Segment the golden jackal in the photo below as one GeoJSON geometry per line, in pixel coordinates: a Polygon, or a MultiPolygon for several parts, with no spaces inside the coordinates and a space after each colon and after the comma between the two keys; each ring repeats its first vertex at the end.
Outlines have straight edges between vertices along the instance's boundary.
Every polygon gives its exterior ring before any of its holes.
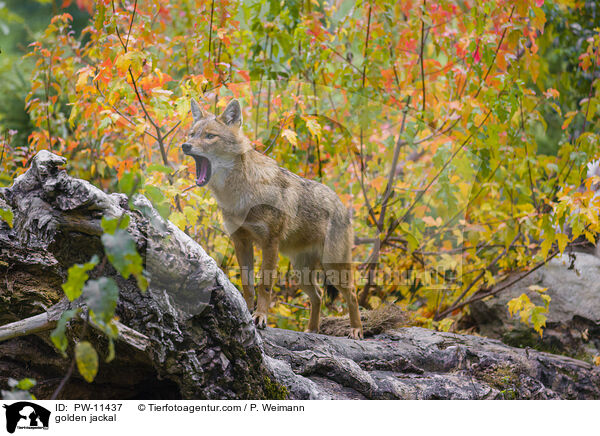
{"type": "Polygon", "coordinates": [[[242,117],[240,103],[234,98],[219,117],[205,112],[195,100],[191,101],[193,125],[182,148],[185,154],[194,157],[196,164],[197,186],[207,186],[215,197],[223,216],[225,228],[233,241],[238,262],[242,271],[243,293],[250,312],[254,307],[254,274],[253,243],[262,249],[262,263],[254,321],[260,329],[266,326],[272,287],[275,282],[279,251],[290,257],[293,267],[300,275],[300,288],[308,294],[311,304],[311,311],[307,331],[318,332],[322,294],[316,278],[318,272],[324,273],[328,283],[340,290],[348,305],[351,328],[349,334],[351,338],[362,338],[363,334],[356,296],[353,290],[351,252],[353,241],[351,215],[334,192],[323,184],[303,178],[277,165],[274,160],[254,150],[242,130],[242,117]]]}

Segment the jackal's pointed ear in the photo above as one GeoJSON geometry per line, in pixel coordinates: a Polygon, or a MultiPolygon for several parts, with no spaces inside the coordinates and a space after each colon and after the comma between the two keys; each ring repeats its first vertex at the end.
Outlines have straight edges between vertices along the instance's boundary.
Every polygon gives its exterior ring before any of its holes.
{"type": "Polygon", "coordinates": [[[237,99],[232,99],[228,104],[224,111],[218,118],[221,121],[225,124],[231,126],[235,126],[239,127],[242,123],[242,115],[240,103],[237,99]]]}
{"type": "Polygon", "coordinates": [[[208,114],[197,102],[195,99],[191,99],[191,101],[190,105],[194,123],[206,117],[208,114]]]}

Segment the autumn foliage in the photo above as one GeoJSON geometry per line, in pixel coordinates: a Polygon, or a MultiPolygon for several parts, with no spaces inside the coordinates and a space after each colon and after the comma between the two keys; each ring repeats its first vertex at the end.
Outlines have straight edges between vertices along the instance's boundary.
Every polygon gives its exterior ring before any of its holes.
{"type": "MultiPolygon", "coordinates": [[[[40,40],[31,44],[29,56],[36,62],[26,103],[36,128],[26,145],[4,138],[5,158],[1,165],[7,181],[23,172],[37,150],[48,149],[67,158],[70,172],[108,191],[138,191],[147,196],[164,215],[199,242],[237,281],[233,248],[222,227],[215,201],[207,190],[194,186],[194,161],[184,156],[180,146],[191,122],[189,98],[196,98],[210,111],[220,111],[232,96],[242,101],[245,130],[255,147],[297,174],[323,182],[335,190],[354,213],[359,300],[364,307],[375,307],[384,302],[400,304],[415,312],[415,323],[447,330],[472,301],[492,295],[495,284],[512,272],[534,269],[579,237],[593,242],[600,225],[585,164],[599,157],[594,73],[598,64],[598,34],[581,43],[578,71],[591,73],[587,91],[568,109],[540,51],[549,50],[547,13],[576,11],[582,2],[530,0],[451,1],[447,0],[353,2],[340,0],[254,1],[206,0],[76,1],[92,14],[89,24],[80,34],[72,31],[70,14],[56,14],[40,40]],[[538,151],[539,134],[548,130],[548,112],[560,120],[554,153],[538,151]]],[[[281,327],[302,328],[308,313],[308,302],[296,288],[287,258],[280,258],[281,277],[273,322],[281,327]]],[[[329,309],[341,309],[342,301],[329,309]]]]}

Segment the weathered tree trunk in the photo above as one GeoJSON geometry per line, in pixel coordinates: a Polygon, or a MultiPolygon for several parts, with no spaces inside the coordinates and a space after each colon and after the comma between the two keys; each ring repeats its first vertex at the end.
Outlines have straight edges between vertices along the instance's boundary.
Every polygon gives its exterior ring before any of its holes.
{"type": "MultiPolygon", "coordinates": [[[[54,350],[48,337],[62,311],[70,305],[60,289],[70,265],[87,261],[94,254],[102,255],[100,219],[104,214],[115,218],[126,212],[131,217],[128,231],[135,240],[151,279],[147,293],[140,292],[133,280],[124,280],[107,264],[101,273],[115,278],[121,290],[117,307],[119,334],[115,361],[101,364],[97,379],[91,385],[74,375],[61,394],[61,398],[163,398],[514,398],[600,398],[600,370],[585,362],[550,354],[512,348],[494,340],[436,332],[417,328],[393,330],[363,341],[274,329],[257,332],[241,295],[202,248],[169,222],[162,219],[143,196],[135,199],[135,210],[129,210],[126,196],[105,193],[85,181],[69,177],[62,167],[66,160],[43,150],[35,157],[31,168],[0,195],[14,211],[14,229],[0,222],[0,388],[7,389],[7,378],[34,377],[39,384],[32,390],[38,398],[49,398],[71,363],[54,350]]],[[[87,337],[105,357],[108,347],[102,335],[87,329],[87,337]]],[[[69,335],[76,338],[83,332],[81,319],[70,322],[69,335]]],[[[89,275],[99,276],[99,267],[89,275]]]]}

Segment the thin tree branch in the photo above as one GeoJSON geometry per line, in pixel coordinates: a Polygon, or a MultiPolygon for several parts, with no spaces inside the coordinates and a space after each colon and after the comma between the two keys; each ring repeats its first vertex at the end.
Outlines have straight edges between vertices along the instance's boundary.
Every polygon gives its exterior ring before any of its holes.
{"type": "Polygon", "coordinates": [[[137,85],[132,73],[131,67],[129,67],[128,70],[137,99],[141,106],[144,113],[149,121],[155,129],[156,133],[156,139],[159,145],[160,150],[164,165],[169,165],[168,159],[165,148],[162,134],[160,128],[150,115],[147,110],[144,104],[141,96],[137,87],[137,85]]]}
{"type": "Polygon", "coordinates": [[[451,310],[447,309],[439,314],[440,319],[452,312],[470,304],[474,302],[479,301],[486,298],[497,294],[501,292],[522,280],[534,272],[541,267],[548,263],[554,257],[559,254],[559,250],[555,250],[546,260],[542,261],[537,264],[532,268],[514,280],[501,287],[496,289],[489,292],[480,293],[480,290],[467,300],[457,305],[451,310]]]}
{"type": "MultiPolygon", "coordinates": [[[[421,37],[420,52],[419,56],[421,76],[422,88],[422,112],[425,113],[426,103],[426,91],[425,84],[424,61],[424,51],[426,35],[425,30],[425,23],[422,17],[421,20],[421,37]]],[[[423,13],[425,13],[426,7],[426,0],[423,0],[423,13]]]]}
{"type": "Polygon", "coordinates": [[[137,0],[135,0],[131,19],[126,40],[126,42],[124,46],[125,51],[127,52],[128,45],[133,23],[135,16],[137,8],[137,0]]]}
{"type": "Polygon", "coordinates": [[[452,313],[460,302],[468,293],[474,286],[477,283],[484,277],[486,271],[492,268],[512,247],[520,236],[520,230],[516,235],[512,242],[488,265],[480,272],[476,278],[471,281],[471,282],[456,299],[451,305],[450,307],[441,313],[436,315],[434,319],[438,320],[443,318],[447,313],[452,313]]]}
{"type": "Polygon", "coordinates": [[[390,170],[388,175],[388,179],[383,197],[381,210],[378,222],[378,228],[382,231],[389,200],[393,191],[393,185],[396,173],[396,169],[398,162],[400,152],[400,148],[407,143],[401,138],[404,133],[407,114],[407,109],[410,103],[410,97],[409,97],[404,108],[401,125],[395,147],[390,170]]]}

